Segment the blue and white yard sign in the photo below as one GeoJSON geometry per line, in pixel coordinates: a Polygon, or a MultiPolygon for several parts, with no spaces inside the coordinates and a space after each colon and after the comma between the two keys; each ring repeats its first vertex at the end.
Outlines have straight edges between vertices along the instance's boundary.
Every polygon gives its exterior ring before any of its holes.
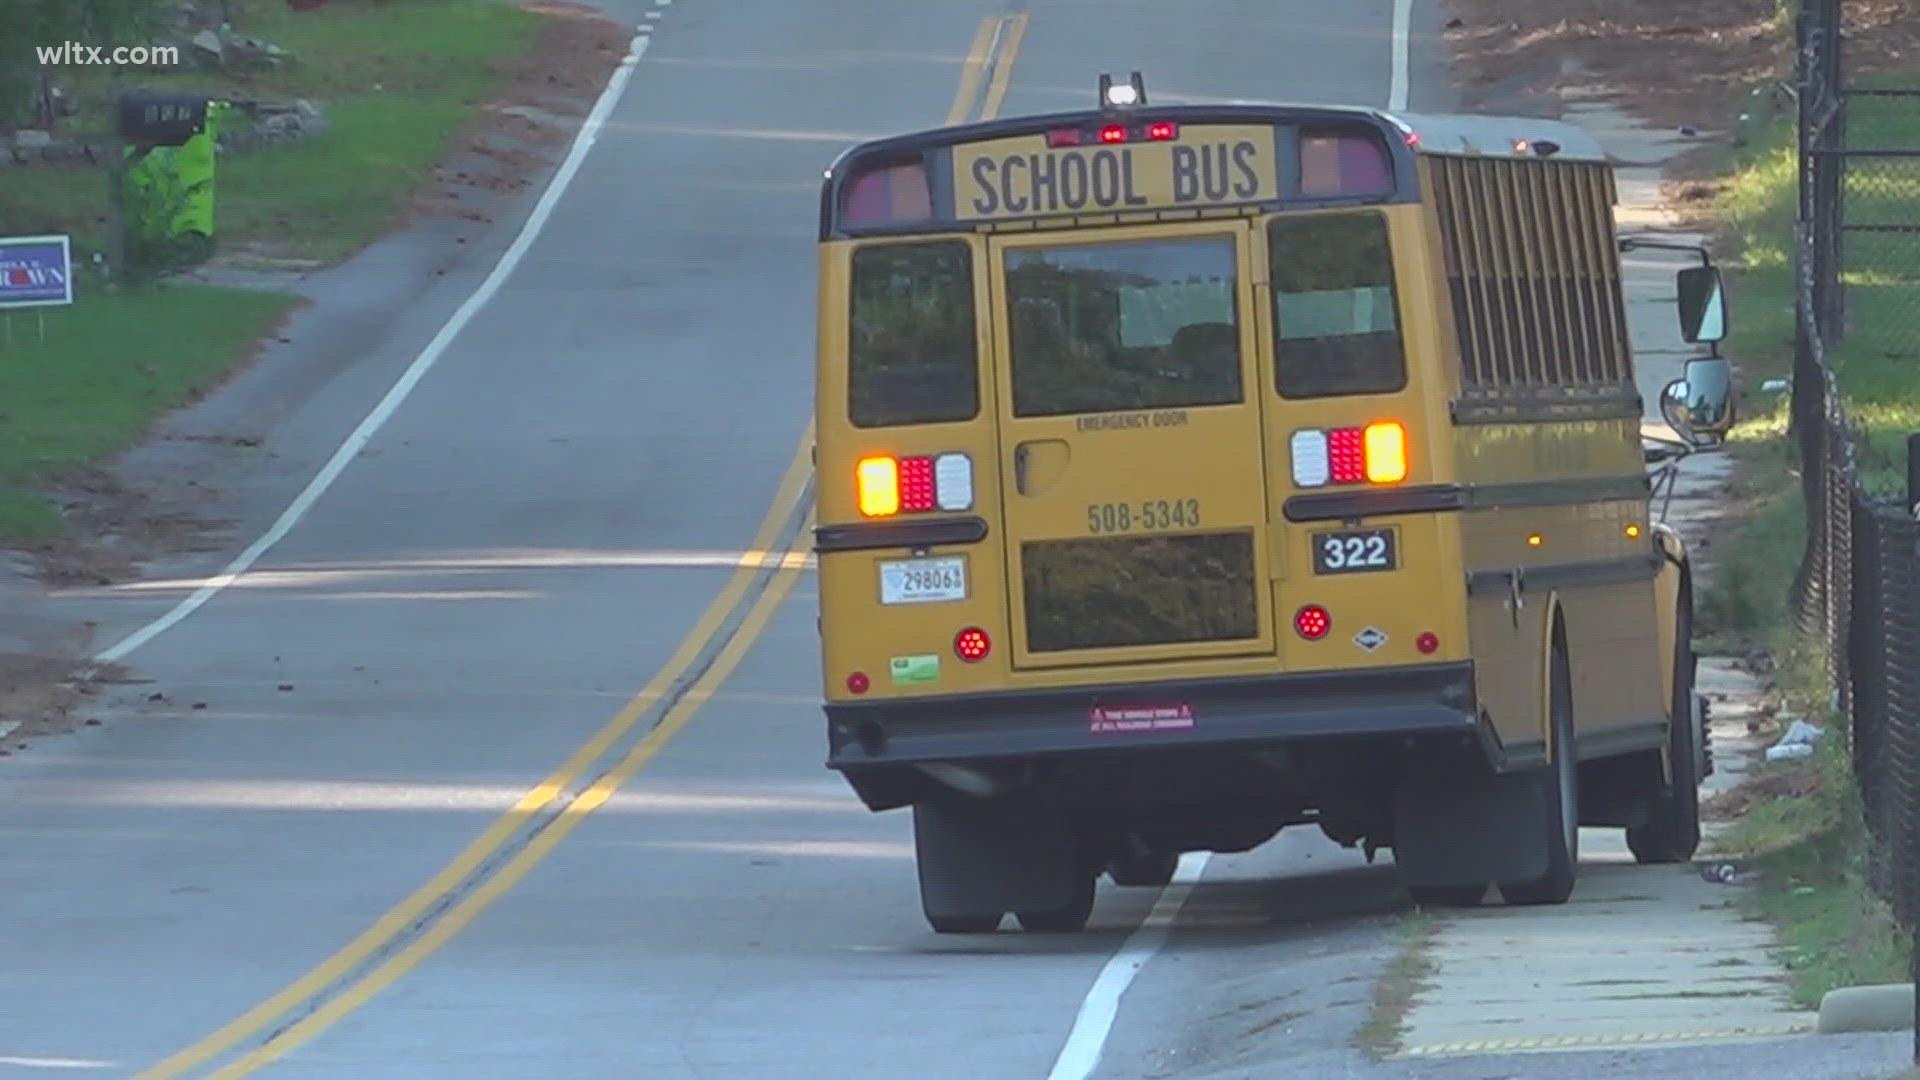
{"type": "Polygon", "coordinates": [[[74,300],[70,237],[63,235],[24,237],[0,237],[0,310],[21,307],[71,304],[74,300]]]}

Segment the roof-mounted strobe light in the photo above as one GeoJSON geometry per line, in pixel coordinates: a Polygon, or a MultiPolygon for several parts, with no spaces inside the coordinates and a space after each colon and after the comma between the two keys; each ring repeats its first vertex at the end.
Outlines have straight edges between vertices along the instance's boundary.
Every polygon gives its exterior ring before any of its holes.
{"type": "Polygon", "coordinates": [[[1131,109],[1147,104],[1143,77],[1139,71],[1130,72],[1128,83],[1116,84],[1111,75],[1104,73],[1099,78],[1099,103],[1102,110],[1131,109]]]}

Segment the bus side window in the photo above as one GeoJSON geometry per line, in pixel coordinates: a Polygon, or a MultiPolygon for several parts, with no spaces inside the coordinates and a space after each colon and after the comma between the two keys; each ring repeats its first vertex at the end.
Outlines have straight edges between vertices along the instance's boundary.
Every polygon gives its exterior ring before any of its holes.
{"type": "Polygon", "coordinates": [[[1305,398],[1395,392],[1404,388],[1407,380],[1386,226],[1378,212],[1361,212],[1276,219],[1268,226],[1274,310],[1277,391],[1286,398],[1305,398]]]}
{"type": "Polygon", "coordinates": [[[972,253],[963,241],[940,241],[868,246],[853,252],[848,367],[849,419],[862,428],[971,420],[979,413],[979,396],[972,253]]]}

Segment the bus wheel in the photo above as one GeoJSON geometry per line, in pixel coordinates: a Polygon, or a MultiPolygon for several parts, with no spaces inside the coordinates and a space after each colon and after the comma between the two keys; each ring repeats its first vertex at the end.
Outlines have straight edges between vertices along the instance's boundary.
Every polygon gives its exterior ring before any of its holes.
{"type": "Polygon", "coordinates": [[[1627,845],[1639,863],[1652,865],[1690,861],[1701,840],[1699,812],[1698,740],[1704,737],[1693,711],[1696,661],[1691,642],[1691,602],[1684,597],[1676,615],[1674,691],[1668,753],[1672,772],[1672,784],[1654,801],[1646,824],[1626,830],[1627,845]]]}
{"type": "Polygon", "coordinates": [[[1077,884],[1071,899],[1063,906],[1036,910],[1018,910],[1014,913],[1024,931],[1038,933],[1073,933],[1083,929],[1090,917],[1095,897],[1095,873],[1082,873],[1076,879],[1077,884]]]}
{"type": "Polygon", "coordinates": [[[1500,892],[1508,904],[1557,904],[1566,902],[1574,887],[1578,857],[1578,765],[1575,750],[1569,661],[1563,644],[1554,645],[1551,667],[1550,712],[1552,765],[1540,771],[1539,782],[1543,785],[1545,813],[1540,825],[1546,832],[1548,863],[1545,874],[1532,881],[1499,883],[1500,892]]]}
{"type": "Polygon", "coordinates": [[[1003,916],[998,914],[989,916],[983,915],[949,916],[927,914],[927,920],[930,926],[938,934],[983,934],[996,932],[1003,916]]]}
{"type": "Polygon", "coordinates": [[[1077,929],[1091,907],[1095,866],[1090,866],[1085,843],[1065,815],[1027,802],[960,799],[918,801],[913,807],[915,852],[923,912],[930,926],[938,933],[986,933],[997,929],[1005,912],[1019,911],[1021,923],[1031,929],[1033,920],[1068,922],[1079,908],[1077,929]]]}
{"type": "Polygon", "coordinates": [[[1417,906],[1424,907],[1473,907],[1480,903],[1486,892],[1486,885],[1482,883],[1474,885],[1409,886],[1408,890],[1417,906]]]}
{"type": "Polygon", "coordinates": [[[1173,851],[1134,851],[1129,848],[1115,853],[1109,859],[1107,871],[1114,884],[1125,887],[1163,887],[1170,883],[1177,868],[1180,853],[1173,851]]]}

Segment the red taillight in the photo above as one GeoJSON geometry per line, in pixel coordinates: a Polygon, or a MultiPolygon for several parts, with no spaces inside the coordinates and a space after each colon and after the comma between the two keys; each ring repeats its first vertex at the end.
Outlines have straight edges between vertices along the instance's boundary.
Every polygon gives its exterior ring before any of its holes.
{"type": "Polygon", "coordinates": [[[1114,125],[1103,127],[1099,133],[1099,138],[1104,143],[1118,143],[1128,141],[1128,131],[1124,126],[1114,125]]]}
{"type": "Polygon", "coordinates": [[[1305,605],[1297,611],[1294,620],[1296,631],[1304,638],[1311,640],[1318,640],[1326,636],[1331,626],[1330,614],[1324,607],[1317,605],[1305,605]]]}
{"type": "Polygon", "coordinates": [[[1429,655],[1437,651],[1440,643],[1437,635],[1432,632],[1424,632],[1417,637],[1416,646],[1420,653],[1429,655]]]}
{"type": "Polygon", "coordinates": [[[978,662],[987,656],[991,648],[991,642],[988,635],[982,628],[970,627],[959,632],[955,637],[954,646],[956,654],[965,662],[978,662]]]}
{"type": "Polygon", "coordinates": [[[1350,484],[1363,482],[1367,479],[1364,430],[1359,428],[1339,428],[1331,430],[1328,435],[1331,479],[1335,484],[1350,484]]]}
{"type": "Polygon", "coordinates": [[[1057,129],[1048,132],[1048,146],[1054,148],[1079,145],[1081,140],[1080,133],[1077,129],[1057,129]]]}
{"type": "Polygon", "coordinates": [[[904,512],[926,512],[935,508],[935,484],[934,461],[932,457],[907,457],[899,460],[898,469],[899,497],[900,510],[904,512]]]}
{"type": "Polygon", "coordinates": [[[856,671],[846,678],[847,689],[852,693],[857,695],[866,693],[870,687],[870,679],[865,673],[856,671]]]}
{"type": "Polygon", "coordinates": [[[1161,121],[1151,124],[1148,128],[1148,137],[1152,140],[1173,140],[1177,134],[1177,126],[1170,122],[1161,121]]]}

